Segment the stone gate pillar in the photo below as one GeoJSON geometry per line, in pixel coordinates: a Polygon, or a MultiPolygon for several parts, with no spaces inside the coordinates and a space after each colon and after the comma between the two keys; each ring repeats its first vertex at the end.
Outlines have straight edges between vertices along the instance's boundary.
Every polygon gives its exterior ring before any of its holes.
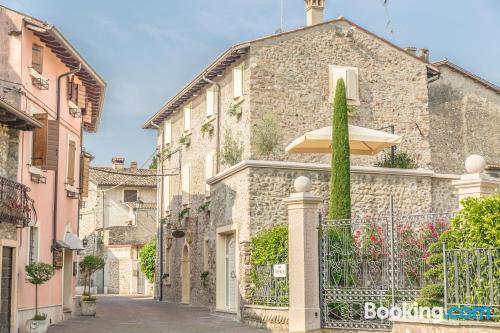
{"type": "Polygon", "coordinates": [[[288,206],[289,234],[289,332],[305,332],[320,329],[319,276],[318,239],[318,228],[319,206],[322,199],[311,194],[311,181],[306,177],[301,176],[295,180],[294,186],[297,193],[291,194],[289,198],[284,199],[288,206]]]}
{"type": "MultiPolygon", "coordinates": [[[[465,162],[465,166],[468,173],[461,176],[460,180],[453,181],[453,185],[457,188],[459,201],[468,197],[473,197],[478,198],[492,195],[499,190],[500,183],[500,179],[492,177],[484,173],[486,163],[483,157],[479,155],[470,155],[465,162]]],[[[461,203],[459,208],[462,208],[461,203]]]]}

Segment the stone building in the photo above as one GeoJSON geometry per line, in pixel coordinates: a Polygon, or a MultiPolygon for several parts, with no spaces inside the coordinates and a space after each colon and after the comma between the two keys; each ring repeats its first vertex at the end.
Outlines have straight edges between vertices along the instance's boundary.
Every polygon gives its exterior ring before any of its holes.
{"type": "Polygon", "coordinates": [[[147,169],[139,169],[136,162],[131,162],[129,169],[124,167],[124,158],[116,157],[112,159],[113,167],[90,167],[89,193],[88,198],[83,201],[80,211],[80,235],[85,246],[81,257],[88,254],[101,255],[105,258],[105,268],[101,271],[97,272],[93,278],[93,285],[97,293],[122,294],[152,294],[152,284],[148,282],[139,268],[138,256],[141,248],[147,243],[153,240],[156,234],[156,203],[157,183],[156,171],[147,169]]]}
{"type": "Polygon", "coordinates": [[[313,192],[323,198],[325,213],[329,194],[329,155],[286,155],[285,148],[292,140],[306,132],[330,125],[335,84],[340,77],[346,81],[348,102],[354,109],[349,120],[351,124],[376,129],[393,127],[403,140],[396,150],[409,154],[419,167],[415,170],[405,170],[373,167],[380,157],[352,156],[352,180],[353,214],[380,214],[388,211],[390,194],[394,195],[396,211],[417,213],[453,211],[458,208],[456,194],[450,183],[462,172],[464,156],[476,151],[481,152],[492,166],[500,162],[498,120],[500,101],[500,88],[447,62],[429,63],[427,50],[403,49],[342,17],[323,23],[323,1],[306,0],[307,26],[235,45],[222,54],[148,120],[143,127],[158,130],[159,172],[161,177],[158,207],[160,262],[157,269],[158,298],[162,300],[203,305],[244,318],[248,300],[249,241],[261,230],[286,223],[287,210],[283,201],[293,190],[293,180],[300,175],[307,175],[313,182],[313,192]],[[278,144],[267,154],[262,152],[260,127],[268,117],[273,117],[281,136],[278,144]],[[482,117],[474,117],[479,110],[482,117]]]}

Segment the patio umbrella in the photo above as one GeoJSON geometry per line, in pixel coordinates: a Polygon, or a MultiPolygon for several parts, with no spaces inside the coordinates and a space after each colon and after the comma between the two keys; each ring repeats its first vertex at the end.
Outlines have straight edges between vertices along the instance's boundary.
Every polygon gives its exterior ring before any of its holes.
{"type": "MultiPolygon", "coordinates": [[[[374,155],[385,149],[395,145],[402,141],[402,137],[397,135],[381,131],[352,125],[348,125],[350,148],[350,152],[354,155],[374,155]]],[[[286,147],[286,153],[331,153],[332,126],[326,127],[311,131],[296,139],[286,147]]]]}

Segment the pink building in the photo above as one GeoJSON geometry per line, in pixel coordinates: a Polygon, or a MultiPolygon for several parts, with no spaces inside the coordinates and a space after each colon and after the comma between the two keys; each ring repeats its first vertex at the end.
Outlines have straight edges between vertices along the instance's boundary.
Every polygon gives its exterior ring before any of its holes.
{"type": "MultiPolygon", "coordinates": [[[[17,229],[15,253],[15,264],[17,272],[11,285],[13,296],[9,304],[16,304],[17,310],[10,313],[12,324],[10,331],[5,329],[0,332],[24,332],[26,321],[34,315],[34,287],[26,282],[24,266],[30,262],[39,261],[53,264],[56,268],[56,274],[48,283],[39,288],[39,301],[40,311],[48,315],[52,324],[72,315],[76,268],[76,251],[82,247],[78,237],[78,221],[79,199],[85,195],[88,182],[88,167],[90,155],[84,152],[82,141],[83,131],[95,132],[98,127],[105,91],[105,82],[60,32],[52,25],[21,13],[0,6],[0,86],[0,97],[18,110],[36,120],[39,126],[32,131],[18,131],[18,154],[17,181],[32,189],[28,195],[33,199],[37,218],[31,221],[27,227],[17,229]]],[[[0,228],[0,240],[4,237],[0,228]]]]}

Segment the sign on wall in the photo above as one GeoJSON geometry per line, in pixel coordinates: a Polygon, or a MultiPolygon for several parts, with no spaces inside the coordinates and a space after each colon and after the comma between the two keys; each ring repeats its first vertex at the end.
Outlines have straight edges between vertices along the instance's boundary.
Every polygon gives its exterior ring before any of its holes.
{"type": "Polygon", "coordinates": [[[285,264],[277,264],[273,265],[273,276],[276,278],[286,278],[287,276],[287,265],[285,264]]]}

